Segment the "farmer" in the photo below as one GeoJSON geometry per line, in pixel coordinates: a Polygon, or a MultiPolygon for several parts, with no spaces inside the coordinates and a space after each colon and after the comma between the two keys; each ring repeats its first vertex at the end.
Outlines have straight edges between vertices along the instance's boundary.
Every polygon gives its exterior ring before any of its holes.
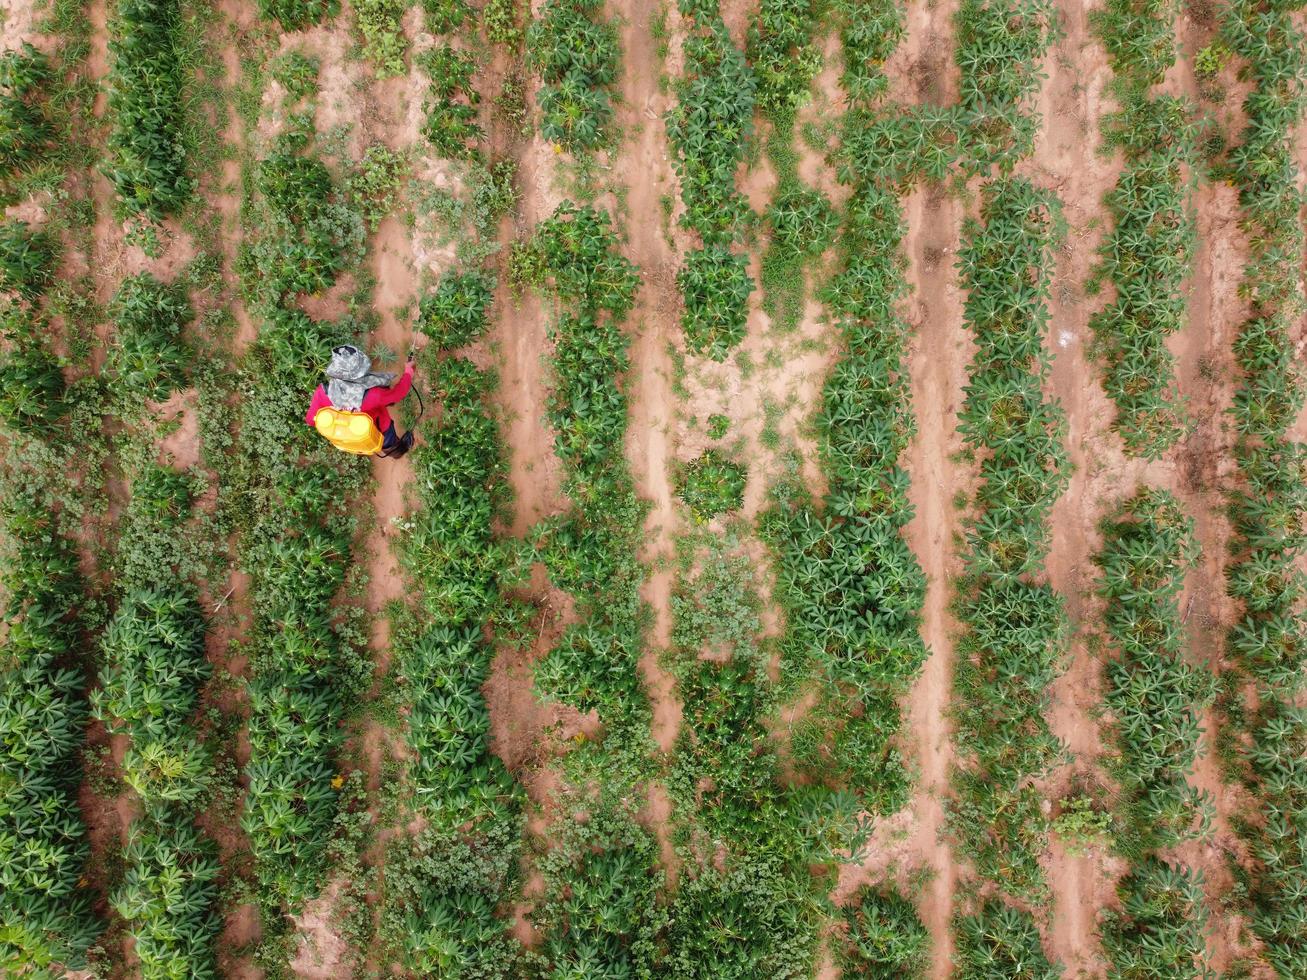
{"type": "Polygon", "coordinates": [[[339,449],[361,455],[378,455],[389,458],[399,458],[411,448],[414,437],[411,431],[399,436],[387,408],[405,399],[412,387],[415,365],[412,351],[399,381],[393,373],[372,371],[370,358],[356,347],[345,345],[333,349],[330,362],[325,370],[327,382],[316,389],[305,418],[306,423],[315,428],[339,449]]]}

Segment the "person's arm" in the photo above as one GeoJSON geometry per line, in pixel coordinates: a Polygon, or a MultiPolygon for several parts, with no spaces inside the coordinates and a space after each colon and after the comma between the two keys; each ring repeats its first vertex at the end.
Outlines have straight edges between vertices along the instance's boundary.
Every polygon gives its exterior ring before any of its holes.
{"type": "Polygon", "coordinates": [[[315,418],[319,410],[329,405],[324,386],[319,385],[314,393],[308,410],[305,419],[306,424],[312,427],[315,423],[315,418]]]}
{"type": "Polygon", "coordinates": [[[407,395],[411,388],[415,367],[413,362],[409,360],[402,375],[392,387],[371,389],[369,395],[375,394],[375,406],[380,407],[392,405],[402,401],[407,395]]]}

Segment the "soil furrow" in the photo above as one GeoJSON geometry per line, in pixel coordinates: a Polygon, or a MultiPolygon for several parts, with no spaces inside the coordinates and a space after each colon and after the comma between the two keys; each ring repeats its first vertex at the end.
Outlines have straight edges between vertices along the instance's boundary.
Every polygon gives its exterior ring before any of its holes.
{"type": "Polygon", "coordinates": [[[962,297],[953,274],[953,252],[959,239],[963,208],[957,200],[928,189],[915,191],[906,199],[908,278],[913,287],[915,335],[909,359],[913,412],[918,428],[904,465],[910,475],[914,516],[904,533],[928,581],[921,630],[929,655],[908,700],[906,754],[916,759],[920,773],[911,804],[915,820],[911,845],[916,862],[932,873],[919,898],[922,919],[932,936],[932,978],[951,975],[949,927],[957,869],[946,838],[945,807],[953,756],[947,712],[954,666],[953,637],[958,628],[949,610],[956,567],[955,537],[959,528],[954,496],[969,492],[974,477],[969,467],[954,460],[962,444],[955,425],[973,345],[962,329],[962,297]]]}

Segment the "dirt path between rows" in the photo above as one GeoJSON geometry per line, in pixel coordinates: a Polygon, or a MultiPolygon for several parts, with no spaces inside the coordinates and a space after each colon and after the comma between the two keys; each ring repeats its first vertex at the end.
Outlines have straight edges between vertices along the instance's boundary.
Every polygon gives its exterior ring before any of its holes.
{"type": "Polygon", "coordinates": [[[932,874],[919,896],[920,913],[932,939],[932,979],[950,976],[952,944],[949,930],[957,870],[945,831],[945,804],[954,756],[947,713],[955,662],[953,639],[959,627],[949,611],[958,561],[954,538],[960,527],[953,496],[970,492],[975,477],[972,468],[953,459],[963,445],[956,424],[974,346],[963,327],[962,297],[953,268],[963,215],[960,201],[930,188],[916,190],[904,200],[908,231],[904,245],[914,305],[909,318],[915,329],[908,360],[912,406],[918,433],[909,446],[905,466],[911,478],[910,498],[915,515],[903,532],[928,580],[920,630],[929,655],[906,703],[905,757],[916,760],[920,772],[910,805],[914,818],[911,849],[915,863],[932,874]]]}
{"type": "MultiPolygon", "coordinates": [[[[1099,368],[1088,360],[1090,316],[1106,299],[1088,296],[1084,290],[1104,234],[1102,198],[1115,185],[1121,166],[1119,155],[1103,156],[1098,119],[1114,107],[1106,88],[1113,78],[1103,50],[1090,31],[1086,9],[1068,0],[1058,3],[1065,32],[1047,62],[1049,77],[1040,92],[1040,110],[1044,123],[1029,170],[1037,181],[1056,190],[1069,228],[1057,261],[1050,300],[1051,392],[1067,415],[1066,447],[1071,467],[1069,486],[1050,512],[1051,546],[1045,564],[1052,588],[1064,598],[1073,633],[1064,669],[1051,685],[1048,718],[1052,732],[1066,744],[1071,760],[1044,780],[1045,796],[1054,804],[1080,787],[1100,784],[1102,744],[1096,712],[1103,695],[1101,666],[1088,637],[1100,611],[1092,596],[1097,574],[1091,559],[1102,543],[1096,529],[1106,502],[1125,490],[1101,466],[1104,444],[1120,446],[1109,427],[1115,412],[1097,382],[1099,368]]],[[[1053,901],[1049,916],[1039,916],[1049,956],[1064,963],[1070,976],[1101,977],[1105,970],[1097,935],[1097,916],[1104,907],[1114,903],[1114,884],[1126,865],[1099,847],[1084,853],[1068,850],[1055,837],[1043,860],[1053,901]]]]}
{"type": "MultiPolygon", "coordinates": [[[[679,299],[675,278],[679,260],[660,222],[660,197],[679,196],[663,119],[674,101],[669,91],[660,90],[663,62],[652,29],[657,10],[637,0],[621,0],[613,5],[622,27],[621,103],[617,121],[626,137],[613,167],[622,176],[627,190],[625,224],[628,257],[639,267],[642,285],[629,321],[638,331],[631,348],[632,367],[627,379],[630,401],[626,451],[640,497],[650,504],[641,559],[650,570],[641,593],[654,618],[640,665],[653,711],[652,735],[661,752],[671,752],[680,724],[680,706],[675,697],[673,677],[659,666],[659,659],[670,644],[672,628],[670,600],[674,576],[671,566],[677,522],[670,471],[675,455],[675,397],[672,390],[672,361],[668,347],[678,329],[679,299]]],[[[673,12],[672,30],[680,34],[679,16],[673,12]]]]}

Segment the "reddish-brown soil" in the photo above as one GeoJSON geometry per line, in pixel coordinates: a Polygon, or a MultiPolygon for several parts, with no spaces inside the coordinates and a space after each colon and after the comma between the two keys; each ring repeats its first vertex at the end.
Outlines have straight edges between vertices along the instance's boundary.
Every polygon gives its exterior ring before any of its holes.
{"type": "Polygon", "coordinates": [[[933,190],[918,190],[906,199],[904,210],[909,230],[904,249],[908,257],[914,304],[909,317],[915,331],[908,363],[917,433],[904,462],[910,476],[914,516],[904,533],[928,580],[921,629],[929,657],[908,699],[904,737],[905,757],[916,760],[919,780],[910,807],[913,815],[911,863],[931,875],[918,897],[921,916],[932,938],[932,977],[948,976],[951,951],[949,929],[957,871],[945,833],[944,808],[953,756],[947,712],[954,668],[953,637],[958,627],[949,612],[957,563],[956,537],[960,519],[953,496],[970,488],[974,478],[970,468],[953,460],[962,443],[955,424],[973,348],[969,337],[960,330],[962,298],[952,266],[962,218],[960,203],[933,190]]]}

